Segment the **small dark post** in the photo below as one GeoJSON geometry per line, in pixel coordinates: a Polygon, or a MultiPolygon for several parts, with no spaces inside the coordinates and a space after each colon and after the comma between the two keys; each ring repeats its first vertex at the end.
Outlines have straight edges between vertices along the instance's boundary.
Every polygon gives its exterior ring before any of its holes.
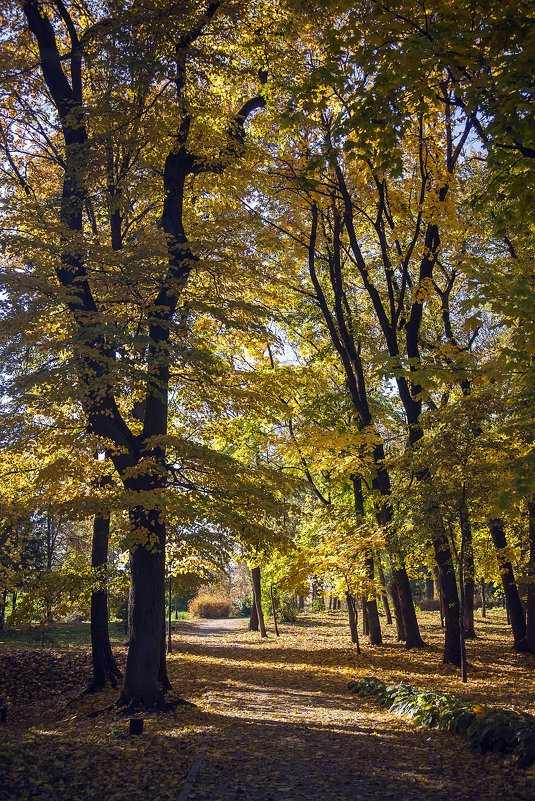
{"type": "Polygon", "coordinates": [[[7,706],[1,706],[0,709],[0,722],[4,724],[8,723],[7,722],[7,706]]]}
{"type": "Polygon", "coordinates": [[[131,718],[129,722],[129,731],[130,735],[139,735],[143,732],[143,728],[144,720],[141,718],[131,718]]]}

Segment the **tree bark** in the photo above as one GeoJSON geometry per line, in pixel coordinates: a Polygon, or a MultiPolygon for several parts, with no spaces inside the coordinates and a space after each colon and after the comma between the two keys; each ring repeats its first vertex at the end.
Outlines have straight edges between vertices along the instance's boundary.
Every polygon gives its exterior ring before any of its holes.
{"type": "Polygon", "coordinates": [[[362,616],[362,635],[369,635],[369,627],[367,613],[367,606],[366,597],[364,594],[361,596],[362,616]]]}
{"type": "Polygon", "coordinates": [[[169,574],[168,579],[168,615],[167,648],[167,653],[172,653],[172,611],[171,580],[172,582],[171,574],[169,574]]]}
{"type": "Polygon", "coordinates": [[[273,590],[273,586],[271,583],[270,588],[270,593],[272,609],[273,618],[275,631],[276,636],[279,637],[279,633],[276,612],[275,603],[273,590]]]}
{"type": "Polygon", "coordinates": [[[433,540],[433,544],[439,579],[442,594],[444,611],[445,635],[443,658],[443,662],[452,664],[461,667],[460,625],[459,621],[459,599],[456,580],[451,551],[447,537],[444,531],[443,535],[436,534],[433,540]]]}
{"type": "Polygon", "coordinates": [[[376,562],[378,569],[380,584],[380,594],[386,617],[387,625],[392,625],[392,617],[388,597],[385,576],[380,555],[377,552],[376,562]]]}
{"type": "Polygon", "coordinates": [[[475,571],[473,545],[472,529],[466,499],[463,494],[459,510],[459,518],[462,541],[464,545],[464,557],[462,565],[462,569],[464,578],[463,585],[463,613],[462,617],[464,636],[466,638],[475,638],[476,636],[474,625],[474,603],[475,581],[475,571]]]}
{"type": "Polygon", "coordinates": [[[504,593],[506,605],[510,620],[514,641],[513,648],[518,651],[525,651],[529,649],[526,640],[526,623],[524,611],[515,581],[513,567],[506,555],[507,542],[502,519],[494,518],[488,521],[490,533],[496,552],[504,593]]]}
{"type": "Polygon", "coordinates": [[[249,631],[253,631],[255,632],[259,631],[259,624],[256,603],[253,589],[253,597],[249,622],[249,631]]]}
{"type": "Polygon", "coordinates": [[[168,686],[165,673],[162,669],[162,656],[165,665],[165,527],[158,510],[146,511],[143,507],[138,507],[131,513],[133,533],[140,530],[150,533],[154,547],[149,548],[144,544],[140,544],[130,552],[131,589],[129,647],[123,689],[117,705],[124,706],[133,711],[139,707],[165,709],[165,703],[162,687],[168,686]]]}
{"type": "Polygon", "coordinates": [[[481,591],[482,617],[486,619],[486,608],[485,585],[485,579],[481,577],[480,583],[481,591]]]}
{"type": "Polygon", "coordinates": [[[91,593],[91,631],[93,678],[86,691],[90,693],[104,687],[108,681],[115,687],[122,674],[118,668],[112,652],[109,636],[108,601],[105,572],[107,567],[110,520],[109,514],[96,514],[93,523],[93,530],[91,564],[95,576],[99,583],[99,588],[91,593]]]}
{"type": "Polygon", "coordinates": [[[251,572],[254,595],[254,601],[256,609],[259,628],[261,638],[266,638],[267,635],[262,607],[261,592],[261,570],[259,566],[252,568],[251,572]]]}
{"type": "Polygon", "coordinates": [[[398,592],[397,586],[393,581],[391,589],[396,623],[397,641],[406,641],[406,635],[404,623],[404,620],[401,609],[401,605],[398,592]]]}
{"type": "Polygon", "coordinates": [[[358,616],[355,601],[353,595],[348,591],[346,594],[346,598],[351,640],[357,647],[357,654],[361,653],[358,635],[358,616]]]}

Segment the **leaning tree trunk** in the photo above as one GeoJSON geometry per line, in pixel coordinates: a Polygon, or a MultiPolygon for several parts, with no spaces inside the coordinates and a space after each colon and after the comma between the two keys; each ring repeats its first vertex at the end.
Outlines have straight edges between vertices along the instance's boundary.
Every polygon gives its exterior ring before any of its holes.
{"type": "Polygon", "coordinates": [[[514,640],[513,649],[520,651],[528,650],[526,639],[526,621],[524,611],[515,580],[513,568],[506,555],[507,543],[502,519],[489,519],[488,523],[491,536],[495,548],[505,596],[506,606],[508,612],[514,640]]]}
{"type": "Polygon", "coordinates": [[[267,636],[261,600],[261,575],[260,566],[251,569],[251,573],[254,596],[254,604],[256,608],[257,616],[261,638],[266,638],[267,636]]]}
{"type": "Polygon", "coordinates": [[[108,602],[106,584],[106,575],[110,522],[109,514],[96,514],[94,519],[93,528],[91,565],[98,582],[98,588],[91,593],[91,639],[92,647],[93,679],[85,692],[93,692],[104,687],[108,680],[115,687],[122,675],[116,664],[110,645],[108,621],[108,602]]]}

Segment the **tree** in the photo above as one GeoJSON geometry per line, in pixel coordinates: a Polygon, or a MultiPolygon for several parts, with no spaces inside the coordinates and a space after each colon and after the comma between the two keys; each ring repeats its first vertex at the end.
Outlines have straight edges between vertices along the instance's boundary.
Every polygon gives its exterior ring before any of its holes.
{"type": "MultiPolygon", "coordinates": [[[[168,395],[175,324],[180,297],[200,259],[184,228],[185,200],[193,181],[202,182],[202,176],[217,176],[243,155],[246,122],[251,113],[266,104],[259,94],[242,104],[213,143],[212,133],[203,134],[204,111],[197,103],[197,63],[201,57],[217,61],[215,40],[199,39],[219,16],[223,32],[232,20],[220,12],[218,2],[178,12],[162,5],[151,11],[121,8],[80,13],[62,4],[46,8],[34,0],[22,4],[25,28],[14,10],[14,35],[10,44],[20,60],[25,47],[30,81],[9,75],[10,102],[27,137],[32,124],[37,131],[38,149],[54,153],[55,173],[40,187],[33,172],[24,179],[18,166],[11,171],[22,202],[27,197],[24,215],[50,201],[46,195],[61,187],[59,207],[52,204],[50,226],[40,231],[46,248],[39,249],[34,239],[25,256],[37,295],[43,288],[37,267],[50,258],[45,284],[69,314],[70,366],[75,369],[78,397],[92,434],[102,442],[126,491],[131,526],[132,626],[124,685],[120,703],[130,706],[163,706],[160,684],[167,685],[161,654],[164,608],[165,509],[162,497],[168,478],[166,451],[168,395]],[[136,387],[143,411],[141,426],[123,401],[128,385],[136,387]],[[161,125],[150,165],[147,160],[147,143],[151,138],[149,125],[159,100],[161,125]],[[52,126],[44,126],[37,111],[28,110],[34,99],[39,110],[45,103],[55,118],[52,126]],[[116,258],[117,242],[113,234],[119,224],[131,236],[116,258]],[[120,82],[131,82],[132,103],[119,103],[120,82]],[[141,311],[139,324],[128,320],[128,303],[141,311]],[[128,288],[121,276],[123,264],[135,279],[128,288]],[[103,210],[98,207],[98,185],[106,185],[103,210]],[[140,183],[152,179],[153,202],[140,183]],[[102,218],[113,227],[109,234],[99,230],[102,218]],[[132,57],[133,42],[144,55],[132,57]],[[109,246],[95,242],[95,235],[109,241],[109,246]],[[103,264],[104,283],[95,264],[103,264]],[[102,89],[105,76],[112,90],[102,89]],[[148,236],[149,215],[154,229],[148,236]]],[[[27,241],[23,214],[19,216],[17,238],[27,241]]],[[[258,63],[246,74],[245,85],[251,86],[258,63]]]]}

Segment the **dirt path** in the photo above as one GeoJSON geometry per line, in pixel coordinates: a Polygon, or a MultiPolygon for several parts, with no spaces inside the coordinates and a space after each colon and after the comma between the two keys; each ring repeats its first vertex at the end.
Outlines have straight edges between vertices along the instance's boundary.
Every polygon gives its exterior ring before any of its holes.
{"type": "Polygon", "coordinates": [[[307,641],[306,632],[297,641],[289,635],[263,643],[243,628],[230,632],[217,621],[209,625],[196,623],[183,633],[181,649],[204,691],[200,704],[208,714],[212,731],[194,781],[187,791],[187,801],[370,801],[397,799],[405,801],[468,801],[473,797],[481,801],[526,801],[535,797],[535,781],[512,767],[511,760],[496,755],[472,756],[464,743],[455,736],[415,727],[410,723],[352,695],[346,690],[353,650],[333,648],[327,634],[323,642],[307,641]],[[211,626],[216,639],[205,638],[211,626]]]}
{"type": "Polygon", "coordinates": [[[175,624],[173,628],[177,631],[179,635],[208,636],[223,637],[230,633],[247,630],[248,624],[248,619],[240,618],[224,618],[220,619],[196,619],[191,621],[175,624]]]}

